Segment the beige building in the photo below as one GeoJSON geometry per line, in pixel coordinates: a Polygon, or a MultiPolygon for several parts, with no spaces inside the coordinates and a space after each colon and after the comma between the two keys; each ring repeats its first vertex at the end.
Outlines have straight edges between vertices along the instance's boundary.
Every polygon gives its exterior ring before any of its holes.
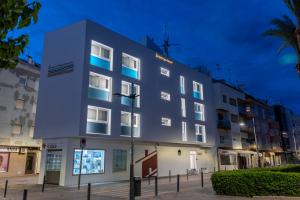
{"type": "Polygon", "coordinates": [[[35,117],[37,101],[37,94],[39,83],[40,66],[34,63],[30,57],[27,61],[21,59],[15,70],[10,70],[0,69],[0,177],[19,176],[27,174],[34,174],[39,173],[39,168],[40,152],[42,144],[41,140],[34,140],[33,136],[35,124],[35,117]]]}

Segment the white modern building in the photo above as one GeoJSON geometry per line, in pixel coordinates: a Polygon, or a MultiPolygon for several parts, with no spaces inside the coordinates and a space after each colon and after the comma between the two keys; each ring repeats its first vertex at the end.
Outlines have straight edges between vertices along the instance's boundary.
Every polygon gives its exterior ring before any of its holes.
{"type": "Polygon", "coordinates": [[[34,63],[30,57],[27,61],[21,59],[15,69],[0,69],[0,178],[2,177],[23,176],[29,174],[34,174],[39,173],[39,165],[40,161],[42,144],[41,140],[34,140],[33,138],[35,123],[35,117],[37,101],[37,96],[39,84],[40,65],[34,63]]]}
{"type": "Polygon", "coordinates": [[[164,56],[155,51],[129,39],[88,20],[86,20],[47,34],[45,39],[42,64],[35,137],[44,139],[45,146],[43,150],[41,164],[40,183],[45,174],[47,182],[63,185],[73,185],[77,184],[81,156],[80,143],[81,138],[87,139],[83,154],[81,183],[129,180],[131,105],[130,99],[113,95],[117,92],[126,95],[131,94],[131,83],[135,84],[133,91],[140,96],[134,103],[134,126],[135,148],[134,154],[135,176],[147,177],[152,176],[167,176],[170,170],[172,174],[185,174],[187,169],[192,172],[201,168],[211,171],[217,166],[215,143],[216,123],[216,118],[214,106],[213,86],[211,77],[164,56]]]}

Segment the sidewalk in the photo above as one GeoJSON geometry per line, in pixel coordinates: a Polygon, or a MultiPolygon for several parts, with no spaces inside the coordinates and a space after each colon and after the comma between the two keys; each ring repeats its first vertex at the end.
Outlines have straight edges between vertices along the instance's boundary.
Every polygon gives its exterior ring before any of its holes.
{"type": "MultiPolygon", "coordinates": [[[[158,197],[155,197],[154,177],[148,184],[148,180],[142,180],[141,190],[142,196],[135,199],[139,200],[162,199],[168,200],[181,199],[191,200],[195,199],[200,200],[248,200],[252,198],[239,197],[223,196],[215,195],[211,185],[210,174],[204,174],[204,188],[201,187],[201,177],[198,175],[190,176],[188,181],[185,175],[180,177],[180,193],[175,192],[177,187],[176,181],[176,177],[172,177],[172,181],[170,183],[168,178],[164,178],[158,179],[158,197]]],[[[82,186],[79,192],[76,187],[62,187],[50,185],[46,185],[44,194],[41,191],[42,185],[33,184],[18,184],[25,180],[29,183],[30,179],[26,179],[14,180],[17,185],[10,185],[7,194],[7,198],[3,198],[3,189],[0,193],[0,199],[11,200],[17,200],[22,199],[23,191],[24,189],[28,189],[28,200],[64,200],[68,199],[77,200],[87,200],[87,186],[82,186]]],[[[110,199],[113,200],[122,200],[128,199],[129,183],[94,184],[92,185],[91,192],[91,200],[101,199],[106,200],[110,199]]],[[[258,198],[253,198],[259,200],[269,200],[296,199],[300,199],[300,198],[286,198],[282,197],[278,198],[272,197],[260,197],[258,198]]],[[[5,187],[1,182],[1,188],[5,187]]],[[[32,178],[32,182],[36,179],[32,178]]]]}

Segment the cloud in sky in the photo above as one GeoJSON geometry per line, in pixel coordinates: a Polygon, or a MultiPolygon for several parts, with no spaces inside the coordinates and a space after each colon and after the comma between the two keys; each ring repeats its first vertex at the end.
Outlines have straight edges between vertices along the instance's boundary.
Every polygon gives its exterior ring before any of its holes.
{"type": "Polygon", "coordinates": [[[277,49],[280,45],[280,41],[273,38],[265,38],[261,36],[262,32],[269,27],[269,23],[272,18],[289,12],[281,0],[264,1],[260,0],[243,1],[239,0],[189,0],[185,1],[179,0],[170,1],[164,0],[143,1],[139,0],[88,0],[84,1],[78,0],[40,0],[43,6],[40,15],[38,24],[23,31],[31,35],[30,45],[27,51],[39,61],[41,60],[44,34],[48,32],[86,18],[90,19],[134,40],[139,41],[146,35],[153,36],[158,43],[162,43],[164,26],[167,25],[172,42],[181,44],[170,49],[172,57],[191,66],[205,65],[215,74],[234,83],[244,84],[249,92],[261,98],[269,98],[274,102],[281,102],[300,114],[300,80],[295,72],[291,49],[278,54],[277,49]],[[220,66],[218,71],[216,65],[220,66]]]}

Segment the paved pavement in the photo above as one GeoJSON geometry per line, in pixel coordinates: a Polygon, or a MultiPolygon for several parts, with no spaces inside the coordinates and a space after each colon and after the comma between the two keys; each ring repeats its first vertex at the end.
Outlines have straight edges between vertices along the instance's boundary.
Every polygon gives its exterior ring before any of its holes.
{"type": "MultiPolygon", "coordinates": [[[[197,175],[189,177],[188,181],[185,175],[180,177],[180,192],[176,193],[176,177],[173,177],[170,183],[168,178],[158,179],[158,196],[155,197],[154,179],[151,180],[149,185],[148,180],[143,180],[141,186],[142,196],[135,199],[147,200],[154,199],[171,200],[178,199],[182,200],[186,199],[189,200],[193,199],[202,200],[248,200],[252,198],[241,197],[221,196],[215,195],[210,182],[210,174],[204,174],[204,188],[201,187],[201,177],[197,175]]],[[[82,186],[79,192],[76,187],[62,187],[50,185],[46,185],[44,194],[41,191],[41,185],[36,185],[37,177],[35,176],[28,177],[13,178],[9,179],[9,186],[6,198],[3,198],[3,191],[5,179],[1,178],[0,181],[0,199],[11,200],[17,200],[22,199],[24,189],[28,189],[28,200],[64,200],[68,199],[77,200],[83,200],[87,199],[87,186],[82,186]]],[[[123,200],[128,199],[129,184],[127,183],[94,184],[92,185],[91,194],[91,200],[101,199],[106,200],[123,200]]],[[[300,198],[268,197],[259,197],[252,199],[264,200],[300,199],[300,198]]]]}

